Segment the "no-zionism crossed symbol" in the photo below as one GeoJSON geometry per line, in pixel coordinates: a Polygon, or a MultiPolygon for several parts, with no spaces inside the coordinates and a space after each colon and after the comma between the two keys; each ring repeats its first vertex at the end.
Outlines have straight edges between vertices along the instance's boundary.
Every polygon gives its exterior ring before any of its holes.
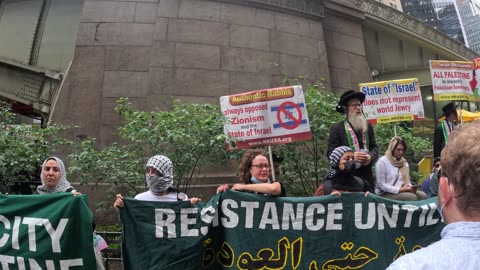
{"type": "Polygon", "coordinates": [[[280,105],[277,111],[277,119],[280,125],[284,128],[290,130],[294,129],[299,126],[302,121],[302,112],[299,106],[295,103],[291,101],[286,101],[280,105]],[[292,107],[296,110],[298,114],[298,118],[296,118],[287,110],[286,106],[292,107]],[[286,118],[292,120],[287,123],[288,122],[283,123],[281,115],[282,113],[285,114],[286,118]]]}

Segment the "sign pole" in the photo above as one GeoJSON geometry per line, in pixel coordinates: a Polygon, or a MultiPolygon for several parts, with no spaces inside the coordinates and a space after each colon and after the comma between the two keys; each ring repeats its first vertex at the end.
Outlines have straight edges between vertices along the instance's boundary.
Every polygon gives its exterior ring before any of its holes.
{"type": "Polygon", "coordinates": [[[463,109],[463,101],[461,101],[460,106],[460,116],[459,114],[460,120],[460,124],[462,127],[463,123],[462,111],[463,109]]]}
{"type": "MultiPolygon", "coordinates": [[[[274,183],[276,181],[275,176],[276,178],[275,174],[273,160],[272,152],[271,147],[271,145],[268,145],[269,158],[271,169],[272,179],[274,183]]],[[[271,182],[270,179],[269,182],[271,182]]]]}
{"type": "Polygon", "coordinates": [[[398,126],[394,125],[394,135],[396,138],[397,134],[397,127],[398,126]]]}

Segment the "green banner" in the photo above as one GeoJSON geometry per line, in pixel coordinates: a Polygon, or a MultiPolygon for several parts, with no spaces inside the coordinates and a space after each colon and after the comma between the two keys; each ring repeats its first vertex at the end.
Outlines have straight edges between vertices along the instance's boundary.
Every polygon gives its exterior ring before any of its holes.
{"type": "Polygon", "coordinates": [[[96,269],[93,246],[92,215],[87,202],[87,197],[83,195],[74,197],[71,193],[61,193],[49,195],[0,195],[0,263],[3,269],[13,270],[38,269],[54,270],[81,269],[96,269]]]}
{"type": "Polygon", "coordinates": [[[200,203],[194,206],[187,202],[162,203],[125,199],[125,207],[120,210],[123,232],[122,250],[124,262],[124,269],[173,269],[313,269],[384,269],[398,257],[437,241],[444,225],[436,209],[436,198],[417,202],[403,202],[390,200],[374,195],[365,196],[360,193],[344,193],[340,198],[334,195],[318,197],[296,197],[276,198],[232,191],[216,195],[207,203],[200,203]]]}

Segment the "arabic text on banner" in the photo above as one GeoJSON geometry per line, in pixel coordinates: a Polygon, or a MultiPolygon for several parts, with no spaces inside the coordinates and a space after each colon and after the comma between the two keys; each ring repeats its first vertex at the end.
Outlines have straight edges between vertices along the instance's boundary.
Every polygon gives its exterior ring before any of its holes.
{"type": "Polygon", "coordinates": [[[382,123],[408,121],[424,119],[424,111],[420,89],[417,78],[413,78],[411,79],[407,79],[387,81],[376,82],[359,84],[360,91],[366,95],[366,98],[363,104],[363,111],[368,121],[374,124],[377,123],[382,123]]]}
{"type": "Polygon", "coordinates": [[[474,88],[472,88],[471,83],[474,78],[473,62],[455,61],[430,60],[430,70],[434,97],[434,101],[448,101],[452,100],[454,101],[458,100],[469,101],[480,101],[480,99],[474,97],[474,88]]]}
{"type": "Polygon", "coordinates": [[[226,119],[224,126],[224,130],[225,134],[236,139],[235,147],[227,143],[227,149],[234,149],[251,148],[268,145],[277,144],[283,144],[303,140],[311,140],[311,135],[306,106],[303,94],[302,87],[300,85],[277,88],[267,89],[220,97],[220,104],[222,112],[226,119]]]}
{"type": "Polygon", "coordinates": [[[444,226],[437,211],[436,198],[415,202],[403,202],[385,199],[375,195],[365,197],[363,193],[344,193],[340,198],[334,195],[327,196],[299,198],[295,197],[275,198],[242,192],[228,191],[216,195],[207,203],[202,202],[193,206],[187,201],[170,203],[140,201],[131,199],[125,199],[125,207],[119,211],[123,229],[122,255],[125,269],[135,270],[172,269],[196,270],[203,269],[384,269],[396,258],[439,240],[441,231],[444,226]]]}
{"type": "Polygon", "coordinates": [[[17,270],[26,269],[70,270],[81,269],[96,269],[93,245],[92,216],[85,195],[74,196],[70,193],[61,193],[49,195],[0,195],[0,261],[3,269],[17,270]]]}

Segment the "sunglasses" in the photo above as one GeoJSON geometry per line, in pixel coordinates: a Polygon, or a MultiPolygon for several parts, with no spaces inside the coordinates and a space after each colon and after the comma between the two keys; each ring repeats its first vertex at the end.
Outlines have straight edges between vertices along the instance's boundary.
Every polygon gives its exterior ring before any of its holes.
{"type": "Polygon", "coordinates": [[[435,164],[434,167],[436,168],[440,167],[441,164],[435,164]]]}

